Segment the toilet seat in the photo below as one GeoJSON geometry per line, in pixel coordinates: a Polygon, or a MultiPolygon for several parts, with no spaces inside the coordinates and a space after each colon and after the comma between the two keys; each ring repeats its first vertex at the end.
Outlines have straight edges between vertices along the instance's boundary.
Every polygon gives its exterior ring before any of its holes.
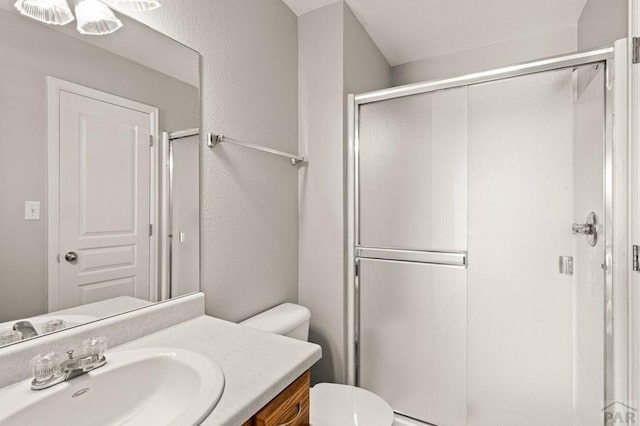
{"type": "Polygon", "coordinates": [[[346,385],[327,383],[320,383],[311,388],[310,395],[310,426],[392,426],[394,419],[394,412],[387,402],[377,395],[364,389],[346,385]]]}

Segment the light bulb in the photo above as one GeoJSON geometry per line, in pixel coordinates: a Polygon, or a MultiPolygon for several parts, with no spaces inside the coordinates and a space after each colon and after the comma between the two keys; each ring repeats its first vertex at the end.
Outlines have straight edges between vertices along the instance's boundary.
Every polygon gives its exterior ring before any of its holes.
{"type": "Polygon", "coordinates": [[[21,14],[47,24],[60,25],[64,25],[74,20],[74,17],[68,5],[66,0],[18,0],[14,5],[21,14]]]}
{"type": "Polygon", "coordinates": [[[77,22],[77,29],[81,34],[90,35],[100,35],[112,33],[122,27],[122,22],[118,19],[107,5],[98,0],[76,0],[75,10],[77,22]]]}

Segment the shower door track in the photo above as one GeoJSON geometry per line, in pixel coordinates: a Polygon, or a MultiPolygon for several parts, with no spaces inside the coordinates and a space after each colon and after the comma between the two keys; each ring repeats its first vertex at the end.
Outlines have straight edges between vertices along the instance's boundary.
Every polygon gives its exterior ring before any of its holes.
{"type": "Polygon", "coordinates": [[[374,102],[412,95],[465,86],[542,72],[606,61],[613,59],[614,47],[603,48],[603,49],[543,59],[535,61],[456,77],[411,84],[354,95],[355,103],[359,105],[374,102]]]}
{"type": "MultiPolygon", "coordinates": [[[[347,207],[347,292],[346,375],[348,384],[360,386],[360,298],[359,261],[364,258],[360,244],[359,179],[359,106],[370,103],[459,87],[469,86],[516,77],[598,63],[605,65],[605,129],[603,149],[604,155],[604,228],[606,251],[603,266],[605,278],[604,359],[604,401],[610,401],[614,398],[613,310],[607,308],[613,305],[613,274],[612,270],[613,220],[613,97],[608,83],[613,74],[614,47],[609,47],[595,50],[537,60],[529,62],[461,76],[406,85],[348,96],[347,207]]],[[[466,253],[464,253],[464,268],[467,262],[466,253]]],[[[609,426],[610,421],[605,421],[605,425],[609,426]]],[[[391,263],[399,261],[391,259],[391,263]]]]}

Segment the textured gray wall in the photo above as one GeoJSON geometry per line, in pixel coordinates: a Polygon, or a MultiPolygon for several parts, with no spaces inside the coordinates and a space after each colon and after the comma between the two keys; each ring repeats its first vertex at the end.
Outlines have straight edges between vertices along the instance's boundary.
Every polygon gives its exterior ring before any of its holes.
{"type": "Polygon", "coordinates": [[[47,96],[46,75],[51,76],[155,106],[160,109],[160,130],[198,126],[198,89],[101,49],[97,48],[45,26],[0,9],[0,67],[3,76],[0,86],[0,128],[2,132],[0,147],[0,235],[0,322],[47,313],[47,96]],[[24,200],[41,201],[41,221],[24,221],[24,200]]]}
{"type": "MultiPolygon", "coordinates": [[[[297,152],[298,77],[297,72],[297,18],[281,0],[190,0],[187,8],[182,1],[165,1],[162,8],[146,13],[133,14],[137,19],[200,52],[202,56],[202,127],[204,132],[223,132],[229,139],[257,144],[285,151],[297,152]]],[[[298,254],[297,171],[287,160],[224,144],[212,150],[202,147],[201,198],[201,249],[201,286],[206,295],[206,314],[233,321],[241,320],[282,302],[297,301],[298,254]]]]}
{"type": "Polygon", "coordinates": [[[396,86],[424,81],[448,78],[525,62],[541,58],[575,52],[577,48],[577,29],[575,25],[549,32],[479,47],[469,51],[465,51],[443,56],[427,58],[399,65],[393,67],[393,85],[396,86]]]}
{"type": "Polygon", "coordinates": [[[345,203],[346,113],[346,94],[381,89],[390,85],[391,68],[346,4],[341,1],[299,17],[300,97],[300,150],[308,154],[310,162],[309,167],[300,171],[299,191],[300,215],[300,258],[299,287],[300,303],[308,307],[312,313],[310,340],[323,346],[323,358],[312,368],[312,379],[314,383],[326,381],[345,382],[345,258],[344,247],[345,225],[345,203]]]}
{"type": "Polygon", "coordinates": [[[394,86],[466,74],[533,60],[540,58],[613,45],[614,40],[626,37],[628,12],[626,0],[588,0],[576,25],[554,31],[480,47],[472,50],[439,57],[428,58],[399,65],[393,67],[393,82],[394,86]]]}
{"type": "Polygon", "coordinates": [[[392,70],[388,62],[354,14],[348,5],[344,2],[344,89],[345,95],[351,93],[356,94],[386,88],[391,86],[392,70]]]}
{"type": "Polygon", "coordinates": [[[586,50],[613,45],[616,40],[627,37],[628,15],[628,4],[627,0],[588,0],[578,22],[578,50],[586,50]]]}
{"type": "Polygon", "coordinates": [[[343,198],[343,97],[344,93],[343,68],[343,5],[338,2],[300,16],[298,22],[300,73],[300,150],[309,156],[309,167],[299,172],[300,243],[299,288],[300,303],[310,309],[312,314],[309,340],[322,346],[324,356],[312,369],[312,382],[342,382],[344,378],[344,317],[343,198]]]}

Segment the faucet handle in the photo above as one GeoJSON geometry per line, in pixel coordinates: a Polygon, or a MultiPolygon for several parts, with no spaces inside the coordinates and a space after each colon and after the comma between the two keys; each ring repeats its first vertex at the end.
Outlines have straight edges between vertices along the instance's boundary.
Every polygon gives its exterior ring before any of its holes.
{"type": "Polygon", "coordinates": [[[34,357],[31,361],[32,374],[34,378],[34,382],[43,383],[60,374],[61,358],[60,353],[53,351],[45,353],[42,353],[34,357]]]}
{"type": "Polygon", "coordinates": [[[102,359],[107,348],[107,338],[103,336],[95,336],[97,337],[92,337],[83,341],[83,352],[86,354],[97,355],[98,359],[102,359]]]}
{"type": "Polygon", "coordinates": [[[73,349],[66,351],[66,352],[69,360],[73,359],[73,356],[74,350],[73,349]]]}
{"type": "Polygon", "coordinates": [[[8,331],[0,332],[0,346],[2,346],[20,341],[21,339],[22,341],[22,335],[19,331],[11,330],[6,330],[8,331]]]}
{"type": "Polygon", "coordinates": [[[42,333],[45,334],[60,330],[67,328],[67,322],[61,319],[54,319],[44,323],[41,328],[42,329],[42,333]]]}

